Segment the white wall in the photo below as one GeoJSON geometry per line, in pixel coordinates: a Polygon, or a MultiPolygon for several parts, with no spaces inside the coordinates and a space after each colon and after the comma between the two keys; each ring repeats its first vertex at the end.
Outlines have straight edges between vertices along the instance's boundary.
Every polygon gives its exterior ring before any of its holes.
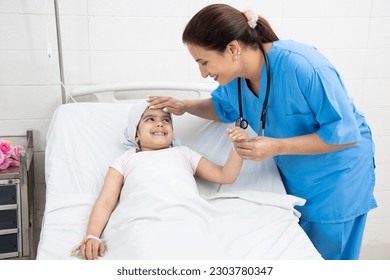
{"type": "MultiPolygon", "coordinates": [[[[223,1],[240,9],[250,8],[269,19],[280,39],[292,39],[316,46],[321,51],[334,63],[341,73],[349,90],[357,105],[365,114],[372,129],[376,146],[377,181],[375,194],[380,207],[370,213],[364,238],[362,258],[377,259],[390,259],[390,73],[390,1],[386,0],[247,0],[223,1]]],[[[177,81],[212,82],[202,80],[197,68],[181,41],[182,30],[191,16],[204,6],[214,2],[201,0],[59,0],[60,20],[64,62],[65,82],[67,90],[78,85],[138,81],[177,81]]],[[[37,201],[35,210],[38,224],[43,211],[45,182],[44,177],[44,161],[45,137],[53,112],[61,103],[61,96],[53,0],[0,0],[0,135],[23,134],[26,129],[33,129],[35,134],[35,169],[37,201]],[[53,59],[48,59],[48,42],[52,45],[53,59]]]]}

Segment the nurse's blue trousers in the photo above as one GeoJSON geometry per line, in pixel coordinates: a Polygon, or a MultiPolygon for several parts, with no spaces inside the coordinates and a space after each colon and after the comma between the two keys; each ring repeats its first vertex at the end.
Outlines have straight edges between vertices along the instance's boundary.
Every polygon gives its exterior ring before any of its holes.
{"type": "Polygon", "coordinates": [[[299,221],[301,226],[309,237],[312,242],[321,255],[326,260],[357,260],[359,257],[365,224],[366,222],[367,214],[364,214],[354,219],[353,220],[341,223],[314,223],[303,220],[299,221]]]}

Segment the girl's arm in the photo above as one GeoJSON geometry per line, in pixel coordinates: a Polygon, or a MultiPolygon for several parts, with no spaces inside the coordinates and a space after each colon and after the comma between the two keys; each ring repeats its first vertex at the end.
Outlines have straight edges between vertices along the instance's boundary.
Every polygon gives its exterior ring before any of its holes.
{"type": "MultiPolygon", "coordinates": [[[[103,231],[118,200],[123,184],[123,175],[113,168],[110,167],[105,178],[104,184],[92,210],[89,220],[87,230],[87,236],[90,235],[100,238],[103,231]]],[[[105,250],[104,245],[102,242],[92,238],[88,238],[80,247],[80,254],[83,259],[92,260],[97,259],[98,256],[103,256],[105,250]]]]}
{"type": "MultiPolygon", "coordinates": [[[[202,157],[198,164],[198,166],[195,175],[203,179],[213,182],[223,184],[229,184],[234,183],[240,173],[243,161],[239,155],[235,152],[234,148],[232,148],[229,156],[224,166],[220,166],[202,157]]],[[[229,137],[232,142],[243,141],[248,138],[244,130],[238,127],[231,127],[227,132],[229,137]]]]}

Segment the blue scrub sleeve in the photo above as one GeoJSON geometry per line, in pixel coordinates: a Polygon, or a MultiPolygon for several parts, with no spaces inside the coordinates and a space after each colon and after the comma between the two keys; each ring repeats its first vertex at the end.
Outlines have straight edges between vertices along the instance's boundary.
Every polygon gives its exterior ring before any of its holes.
{"type": "Polygon", "coordinates": [[[227,89],[223,86],[219,86],[218,88],[214,90],[211,94],[212,100],[217,114],[219,118],[222,122],[229,123],[236,121],[239,116],[239,112],[238,114],[236,110],[231,104],[231,103],[227,89]]]}
{"type": "Polygon", "coordinates": [[[311,79],[307,79],[308,83],[305,90],[307,100],[313,112],[316,116],[316,120],[319,124],[319,128],[316,133],[328,144],[337,145],[358,142],[361,138],[359,127],[355,117],[356,110],[351,100],[348,95],[344,85],[339,75],[334,68],[328,67],[320,67],[316,68],[311,79]]]}

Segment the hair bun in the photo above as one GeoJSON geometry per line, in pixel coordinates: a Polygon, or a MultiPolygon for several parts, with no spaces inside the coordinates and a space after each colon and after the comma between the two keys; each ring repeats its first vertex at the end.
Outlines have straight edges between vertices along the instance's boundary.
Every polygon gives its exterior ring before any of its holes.
{"type": "Polygon", "coordinates": [[[247,21],[249,26],[253,29],[257,26],[258,15],[252,10],[248,10],[244,12],[244,14],[246,17],[248,21],[247,21]]]}

